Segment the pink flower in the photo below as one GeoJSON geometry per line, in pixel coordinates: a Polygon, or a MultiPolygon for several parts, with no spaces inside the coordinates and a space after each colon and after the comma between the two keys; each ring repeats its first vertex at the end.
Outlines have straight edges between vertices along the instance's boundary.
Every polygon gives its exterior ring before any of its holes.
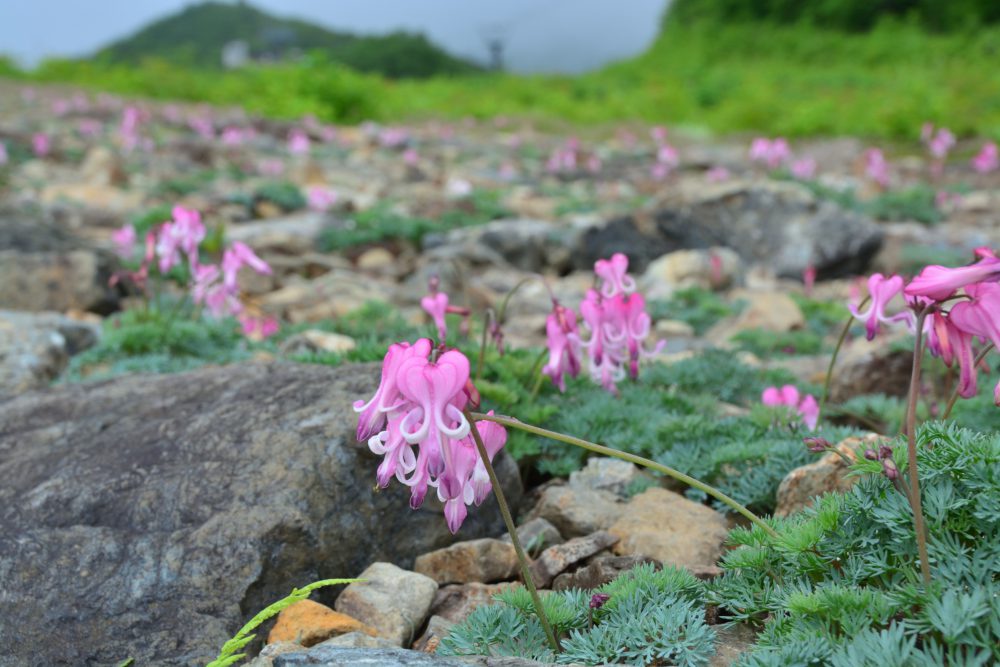
{"type": "Polygon", "coordinates": [[[998,149],[996,144],[992,142],[985,143],[980,152],[973,158],[971,162],[973,169],[979,173],[984,174],[997,170],[1000,165],[1000,155],[998,155],[998,149]]]}
{"type": "Polygon", "coordinates": [[[955,144],[956,141],[954,135],[946,128],[939,128],[936,133],[925,140],[929,150],[933,157],[940,160],[945,158],[950,150],[955,144]]]}
{"type": "Polygon", "coordinates": [[[890,180],[888,162],[886,161],[882,151],[876,148],[873,148],[866,151],[865,156],[866,165],[865,170],[867,177],[882,188],[887,188],[890,180]]]}
{"type": "Polygon", "coordinates": [[[136,241],[136,233],[135,229],[130,223],[112,233],[112,240],[115,246],[115,252],[124,259],[130,259],[133,254],[136,241]]]}
{"type": "Polygon", "coordinates": [[[1000,260],[986,249],[978,249],[976,254],[982,257],[978,262],[964,267],[950,268],[938,265],[927,266],[904,288],[905,295],[913,297],[926,297],[934,301],[942,301],[952,296],[957,290],[973,283],[997,281],[1000,277],[1000,260]]]}
{"type": "Polygon", "coordinates": [[[402,153],[403,162],[408,166],[414,166],[418,164],[419,160],[419,155],[415,149],[409,148],[402,153]]]}
{"type": "Polygon", "coordinates": [[[981,331],[981,304],[974,305],[963,302],[955,306],[947,316],[939,312],[932,313],[928,348],[950,368],[957,358],[960,369],[958,393],[964,398],[970,398],[977,393],[977,374],[974,364],[972,341],[973,335],[979,335],[969,330],[981,331]],[[958,307],[958,318],[953,317],[958,307]]]}
{"type": "Polygon", "coordinates": [[[654,142],[659,145],[665,143],[667,138],[667,129],[663,126],[654,126],[650,131],[651,136],[654,142]]]}
{"type": "Polygon", "coordinates": [[[817,165],[815,158],[805,157],[807,158],[801,158],[792,162],[790,168],[791,173],[796,179],[805,180],[811,179],[815,176],[817,165]]]}
{"type": "Polygon", "coordinates": [[[596,155],[591,155],[587,161],[587,170],[594,174],[600,173],[602,166],[602,162],[600,158],[596,155]]]}
{"type": "Polygon", "coordinates": [[[721,166],[714,166],[705,173],[705,179],[712,183],[717,183],[725,181],[730,178],[730,174],[729,170],[721,166]]]}
{"type": "Polygon", "coordinates": [[[751,161],[765,164],[768,168],[775,169],[785,162],[792,156],[787,142],[782,136],[772,140],[764,137],[758,137],[753,140],[749,152],[749,156],[751,161]]]}
{"type": "Polygon", "coordinates": [[[804,292],[806,296],[811,296],[814,289],[817,273],[816,267],[811,263],[803,270],[803,276],[804,292]]]}
{"type": "Polygon", "coordinates": [[[622,253],[616,253],[608,260],[596,260],[594,270],[596,275],[602,282],[601,294],[606,298],[610,298],[620,293],[630,293],[636,290],[636,282],[627,273],[629,262],[627,256],[622,253]]]}
{"type": "Polygon", "coordinates": [[[263,340],[277,333],[279,329],[279,324],[276,318],[270,316],[262,317],[255,317],[247,315],[240,315],[239,319],[244,336],[253,340],[263,340]]]}
{"type": "Polygon", "coordinates": [[[849,309],[854,317],[865,322],[867,340],[873,340],[878,332],[880,323],[891,324],[902,321],[913,321],[912,313],[905,311],[890,317],[885,315],[885,308],[892,299],[903,291],[904,281],[901,276],[895,275],[887,278],[879,273],[871,275],[868,281],[868,286],[871,302],[868,310],[863,313],[859,312],[854,304],[849,305],[849,309]]]}
{"type": "Polygon", "coordinates": [[[553,312],[548,315],[546,322],[547,344],[549,351],[549,359],[547,364],[543,367],[542,372],[550,377],[559,388],[561,392],[565,392],[565,373],[572,377],[577,377],[581,369],[580,358],[580,345],[576,321],[577,317],[575,311],[554,303],[553,312]]]}
{"type": "Polygon", "coordinates": [[[311,146],[309,136],[302,130],[297,128],[290,131],[288,138],[288,151],[294,155],[303,155],[309,153],[311,146]]]}
{"type": "Polygon", "coordinates": [[[663,164],[672,169],[677,167],[679,164],[679,153],[674,147],[668,144],[664,144],[659,147],[656,159],[658,163],[663,164]]]}
{"type": "Polygon", "coordinates": [[[259,161],[257,165],[257,170],[261,175],[273,177],[281,175],[285,169],[285,164],[281,159],[275,158],[267,158],[259,161]]]}
{"type": "Polygon", "coordinates": [[[191,291],[193,301],[197,304],[203,304],[210,315],[216,319],[241,314],[243,307],[234,290],[230,289],[220,280],[221,272],[217,265],[197,265],[194,270],[194,280],[191,291]]]}
{"type": "Polygon", "coordinates": [[[101,134],[102,124],[97,120],[88,118],[84,118],[79,121],[77,126],[77,130],[81,137],[86,138],[94,138],[101,134]]]}
{"type": "MultiPolygon", "coordinates": [[[[360,414],[357,435],[358,441],[366,441],[385,427],[388,413],[394,410],[403,400],[396,384],[396,374],[401,363],[410,356],[416,355],[428,359],[432,346],[430,339],[419,339],[414,345],[404,342],[391,345],[383,359],[382,374],[380,384],[373,398],[367,402],[358,401],[353,404],[353,409],[360,414]]],[[[382,486],[388,485],[388,478],[394,474],[390,472],[387,478],[382,486]]]]}
{"type": "Polygon", "coordinates": [[[819,413],[819,406],[815,398],[811,394],[801,397],[798,389],[792,385],[785,385],[780,388],[774,387],[768,387],[763,391],[761,400],[764,405],[771,407],[785,406],[796,410],[801,417],[803,422],[809,430],[815,430],[818,423],[819,413]]]}
{"type": "Polygon", "coordinates": [[[177,206],[172,210],[173,220],[162,225],[157,236],[156,253],[159,258],[159,268],[161,273],[166,274],[176,265],[180,263],[182,252],[188,256],[189,264],[193,269],[198,263],[198,247],[207,234],[198,211],[177,206]]]}
{"type": "Polygon", "coordinates": [[[35,156],[41,158],[46,156],[50,153],[51,145],[50,140],[47,134],[43,133],[35,133],[32,137],[32,145],[35,156]]]}
{"type": "Polygon", "coordinates": [[[439,341],[443,343],[446,339],[447,331],[447,325],[445,315],[448,310],[449,302],[449,298],[447,294],[443,292],[436,292],[422,298],[420,302],[423,310],[431,316],[437,328],[438,332],[439,341]]]}
{"type": "Polygon", "coordinates": [[[318,212],[324,212],[331,208],[337,201],[337,193],[329,188],[318,186],[312,186],[308,188],[307,195],[308,204],[311,209],[318,212]]]}
{"type": "Polygon", "coordinates": [[[227,289],[235,291],[237,287],[237,273],[245,265],[250,267],[258,273],[268,275],[272,273],[270,266],[256,255],[250,247],[239,241],[233,243],[231,247],[224,252],[222,264],[223,282],[227,289]]]}
{"type": "MultiPolygon", "coordinates": [[[[948,318],[956,330],[990,341],[1000,349],[1000,285],[993,283],[968,284],[964,289],[973,300],[956,303],[951,309],[948,318]]],[[[975,370],[972,366],[971,343],[960,340],[956,346],[963,371],[960,388],[967,390],[969,397],[975,393],[975,370]],[[972,377],[971,383],[967,378],[970,373],[972,377]]],[[[994,391],[995,402],[1000,406],[1000,383],[994,391]]]]}
{"type": "Polygon", "coordinates": [[[9,160],[9,158],[5,143],[0,140],[0,166],[3,166],[7,164],[9,160]]]}

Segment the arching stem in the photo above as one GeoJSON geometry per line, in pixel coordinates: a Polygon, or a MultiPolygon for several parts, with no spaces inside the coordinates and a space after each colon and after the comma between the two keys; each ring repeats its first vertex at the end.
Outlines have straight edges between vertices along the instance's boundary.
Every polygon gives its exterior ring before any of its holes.
{"type": "Polygon", "coordinates": [[[540,436],[545,437],[579,447],[600,454],[625,460],[661,473],[702,491],[727,505],[773,537],[779,537],[774,529],[737,501],[711,486],[663,464],[626,452],[604,446],[571,436],[530,425],[509,417],[472,413],[471,419],[491,421],[507,427],[516,428],[540,436]]]}
{"type": "MultiPolygon", "coordinates": [[[[855,318],[852,314],[846,321],[837,342],[829,363],[827,369],[823,392],[820,404],[820,414],[822,415],[828,401],[834,367],[840,351],[849,333],[851,327],[854,322],[855,318]]],[[[864,299],[858,306],[859,310],[865,306],[870,299],[870,296],[864,299]]]]}

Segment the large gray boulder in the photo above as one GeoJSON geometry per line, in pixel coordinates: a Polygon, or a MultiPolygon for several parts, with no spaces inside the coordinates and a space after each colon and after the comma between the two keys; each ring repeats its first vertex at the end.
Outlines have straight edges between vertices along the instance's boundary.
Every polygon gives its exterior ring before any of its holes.
{"type": "Polygon", "coordinates": [[[46,386],[65,369],[70,356],[94,346],[100,337],[100,328],[96,324],[75,320],[56,313],[35,313],[0,310],[0,400],[25,391],[46,386]]]}
{"type": "MultiPolygon", "coordinates": [[[[429,501],[419,512],[408,509],[408,489],[395,483],[381,493],[375,490],[376,457],[355,443],[356,420],[350,402],[373,394],[379,375],[377,364],[330,367],[276,363],[224,367],[166,376],[136,376],[24,394],[0,404],[0,602],[0,665],[105,665],[133,657],[139,664],[180,665],[205,664],[250,616],[299,585],[323,578],[356,576],[372,561],[387,561],[409,568],[415,556],[463,539],[499,534],[503,528],[493,500],[472,512],[456,539],[449,534],[439,508],[429,501]]],[[[518,502],[521,489],[513,461],[502,458],[499,467],[513,502],[518,502]]],[[[336,591],[328,590],[318,598],[331,604],[336,591]]]]}
{"type": "Polygon", "coordinates": [[[640,271],[659,256],[675,250],[719,246],[731,248],[748,264],[765,264],[781,277],[799,278],[810,264],[825,278],[862,273],[881,246],[883,232],[870,218],[815,196],[802,186],[791,182],[736,180],[714,185],[700,180],[683,183],[677,191],[638,214],[626,216],[592,226],[581,235],[577,251],[573,255],[577,268],[589,268],[595,260],[617,252],[627,253],[632,271],[640,271]]]}

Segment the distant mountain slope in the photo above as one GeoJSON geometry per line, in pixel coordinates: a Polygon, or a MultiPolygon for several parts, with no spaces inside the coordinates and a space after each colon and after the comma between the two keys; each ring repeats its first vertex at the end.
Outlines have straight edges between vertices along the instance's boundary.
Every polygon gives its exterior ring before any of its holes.
{"type": "Polygon", "coordinates": [[[361,36],[328,30],[306,21],[275,17],[244,2],[233,4],[210,1],[188,7],[177,13],[155,21],[133,35],[102,48],[94,57],[103,62],[136,64],[147,58],[155,57],[181,64],[209,68],[221,68],[223,46],[236,41],[245,42],[254,58],[281,58],[297,53],[320,50],[334,60],[361,71],[378,73],[393,78],[419,78],[439,74],[467,73],[478,68],[473,64],[452,56],[429,41],[421,34],[398,32],[380,36],[361,36]]]}

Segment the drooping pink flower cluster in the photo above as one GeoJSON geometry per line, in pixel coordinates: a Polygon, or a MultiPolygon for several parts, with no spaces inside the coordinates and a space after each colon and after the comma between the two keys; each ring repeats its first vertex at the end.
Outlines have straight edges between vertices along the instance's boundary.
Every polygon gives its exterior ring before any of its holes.
{"type": "Polygon", "coordinates": [[[782,137],[771,139],[764,137],[759,137],[752,140],[749,152],[749,157],[751,161],[761,163],[772,169],[776,169],[790,159],[791,153],[787,140],[782,137]]]}
{"type": "MultiPolygon", "coordinates": [[[[414,510],[421,506],[430,487],[436,488],[439,499],[443,502],[446,521],[451,533],[456,533],[466,518],[470,504],[481,505],[492,489],[487,471],[473,440],[470,424],[463,413],[474,393],[469,380],[469,360],[458,350],[434,349],[429,339],[421,339],[412,345],[405,342],[391,345],[384,359],[380,384],[374,396],[368,402],[356,401],[353,409],[360,414],[356,439],[367,442],[372,452],[383,457],[376,476],[379,486],[385,488],[393,477],[411,489],[410,505],[414,510]]],[[[506,443],[507,434],[503,427],[490,421],[475,424],[491,462],[506,443]]]]}
{"type": "MultiPolygon", "coordinates": [[[[186,263],[192,277],[189,294],[195,303],[204,306],[209,315],[217,318],[232,316],[238,317],[247,336],[262,338],[277,332],[277,321],[273,318],[259,318],[247,314],[240,299],[237,277],[241,268],[247,266],[260,274],[270,274],[272,269],[245,244],[237,241],[224,251],[221,264],[201,264],[200,245],[207,235],[199,211],[177,206],[172,210],[172,219],[161,224],[146,234],[145,249],[139,269],[127,275],[140,287],[144,287],[149,274],[150,265],[156,262],[156,267],[162,275],[168,274],[174,267],[186,263]]],[[[133,226],[127,225],[112,234],[116,253],[125,260],[134,257],[137,234],[133,226]]]]}
{"type": "Polygon", "coordinates": [[[656,159],[650,170],[651,177],[655,180],[663,180],[674,170],[679,166],[680,160],[678,151],[672,145],[665,143],[659,145],[656,154],[656,159]]]}
{"type": "Polygon", "coordinates": [[[311,142],[308,134],[303,129],[295,128],[289,132],[288,139],[288,149],[291,154],[296,155],[304,155],[309,153],[311,148],[311,142]]]}
{"type": "Polygon", "coordinates": [[[772,407],[785,406],[793,409],[800,415],[803,422],[809,430],[815,430],[819,417],[819,406],[814,396],[810,394],[802,396],[797,388],[793,385],[785,385],[780,388],[771,386],[765,389],[762,394],[761,400],[764,405],[772,407]]]}
{"type": "Polygon", "coordinates": [[[440,282],[439,277],[435,275],[430,277],[428,283],[429,293],[421,299],[420,303],[422,308],[431,318],[437,329],[439,342],[444,345],[447,335],[447,329],[446,314],[456,314],[462,316],[461,332],[467,333],[469,326],[468,319],[471,313],[469,309],[451,305],[448,294],[439,290],[440,282]]]}
{"type": "Polygon", "coordinates": [[[815,159],[811,157],[804,157],[796,159],[791,162],[790,171],[793,177],[800,180],[809,180],[815,177],[817,170],[817,163],[815,159]]]}
{"type": "Polygon", "coordinates": [[[595,264],[595,272],[599,281],[598,289],[589,289],[580,307],[580,314],[590,332],[589,340],[583,340],[577,330],[576,313],[554,301],[554,308],[547,320],[549,361],[543,369],[564,392],[566,374],[575,377],[579,372],[581,351],[586,351],[591,378],[613,393],[617,393],[617,383],[628,376],[636,379],[640,360],[653,355],[661,350],[666,341],[660,341],[651,349],[646,349],[643,344],[651,332],[651,319],[647,312],[644,297],[636,291],[636,282],[627,272],[629,259],[623,254],[617,252],[608,260],[598,260],[595,264]]]}
{"type": "Polygon", "coordinates": [[[881,150],[876,148],[870,148],[865,153],[865,175],[872,181],[877,184],[880,188],[884,189],[889,186],[890,178],[889,165],[881,150]]]}
{"type": "Polygon", "coordinates": [[[928,150],[935,159],[940,160],[945,159],[956,142],[955,136],[948,128],[942,127],[936,129],[932,123],[926,123],[922,126],[921,135],[921,139],[927,145],[928,150]]]}
{"type": "MultiPolygon", "coordinates": [[[[874,338],[882,324],[904,323],[915,333],[918,320],[917,311],[926,313],[921,333],[926,337],[927,349],[950,367],[957,361],[960,369],[959,395],[967,399],[977,393],[977,370],[974,363],[974,347],[976,343],[1000,345],[1000,260],[991,249],[983,247],[975,250],[977,261],[964,267],[952,268],[936,265],[927,266],[907,284],[899,275],[887,277],[877,273],[869,279],[870,307],[862,313],[852,306],[851,311],[857,318],[865,322],[868,338],[874,338]],[[886,315],[887,304],[901,294],[907,308],[893,315],[886,315]]],[[[1000,384],[994,392],[996,402],[1000,406],[1000,384]]]]}
{"type": "Polygon", "coordinates": [[[317,212],[324,212],[330,209],[336,202],[338,198],[336,191],[324,186],[310,186],[307,191],[307,199],[309,208],[317,212]]]}
{"type": "Polygon", "coordinates": [[[996,144],[992,142],[987,142],[982,148],[978,154],[972,158],[971,163],[974,170],[979,173],[984,174],[992,172],[1000,168],[1000,154],[998,154],[998,148],[996,144]]]}

